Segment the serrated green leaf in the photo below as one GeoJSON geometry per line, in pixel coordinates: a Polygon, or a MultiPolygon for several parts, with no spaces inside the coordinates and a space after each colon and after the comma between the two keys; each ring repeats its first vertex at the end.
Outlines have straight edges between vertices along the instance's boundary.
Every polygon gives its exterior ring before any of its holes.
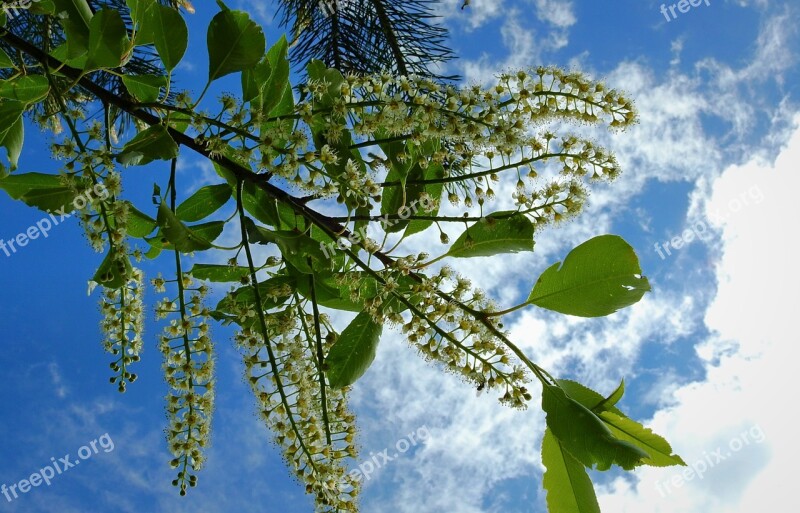
{"type": "Polygon", "coordinates": [[[121,66],[126,55],[130,50],[130,42],[127,36],[127,29],[119,12],[111,9],[101,9],[91,18],[89,37],[87,50],[88,56],[84,69],[88,71],[104,68],[116,68],[121,66]]]}
{"type": "Polygon", "coordinates": [[[198,279],[214,282],[237,282],[249,276],[249,269],[245,267],[225,265],[207,264],[195,264],[190,271],[193,276],[198,279]]]}
{"type": "Polygon", "coordinates": [[[0,97],[20,101],[28,104],[38,102],[47,96],[50,88],[49,82],[46,77],[39,75],[22,75],[13,79],[5,80],[0,80],[0,97]]]}
{"type": "Polygon", "coordinates": [[[167,77],[162,75],[123,75],[122,80],[127,89],[139,102],[148,103],[157,101],[160,95],[162,87],[166,87],[167,83],[167,77]]]}
{"type": "Polygon", "coordinates": [[[596,465],[598,470],[606,470],[615,464],[629,471],[642,463],[644,459],[649,457],[648,453],[632,443],[615,438],[603,421],[589,409],[566,394],[564,390],[554,385],[543,385],[542,400],[542,407],[546,414],[546,423],[567,451],[586,467],[592,468],[596,465]]]}
{"type": "Polygon", "coordinates": [[[364,374],[374,360],[382,331],[382,325],[376,323],[368,312],[361,312],[343,331],[334,343],[324,361],[325,371],[330,387],[335,389],[344,387],[352,384],[364,374]]]}
{"type": "Polygon", "coordinates": [[[172,8],[157,3],[146,10],[148,30],[152,28],[153,42],[166,70],[170,72],[177,66],[185,54],[188,44],[188,30],[185,21],[179,12],[172,8]]]}
{"type": "Polygon", "coordinates": [[[461,234],[451,247],[447,254],[452,257],[463,258],[482,256],[489,256],[502,253],[513,253],[521,251],[533,251],[534,243],[534,226],[524,215],[508,211],[509,212],[495,212],[476,222],[461,234]]]}
{"type": "Polygon", "coordinates": [[[543,478],[543,486],[547,493],[546,501],[549,513],[601,513],[592,483],[583,465],[564,449],[560,442],[553,434],[550,429],[545,429],[542,445],[542,462],[546,469],[543,478]]]}
{"type": "Polygon", "coordinates": [[[198,190],[176,208],[176,215],[180,220],[189,222],[198,221],[207,217],[215,212],[231,199],[232,191],[228,184],[219,184],[202,187],[198,190]]]}
{"type": "Polygon", "coordinates": [[[595,391],[575,381],[569,380],[561,379],[557,381],[559,385],[569,396],[597,414],[601,411],[608,410],[623,416],[621,411],[612,404],[608,403],[602,395],[595,391]]]}
{"type": "Polygon", "coordinates": [[[255,66],[264,54],[266,46],[266,41],[261,27],[252,20],[246,12],[238,11],[224,10],[214,16],[209,26],[207,36],[207,43],[209,58],[209,82],[231,73],[237,72],[255,66]]]}
{"type": "Polygon", "coordinates": [[[569,396],[587,408],[593,411],[606,425],[616,438],[627,441],[641,448],[649,454],[641,463],[654,466],[686,465],[680,457],[673,454],[670,444],[664,439],[639,423],[625,416],[623,412],[614,406],[621,398],[624,392],[624,380],[606,399],[600,394],[577,382],[568,380],[558,380],[559,384],[569,396]]]}
{"type": "Polygon", "coordinates": [[[601,402],[590,408],[591,409],[596,412],[607,410],[616,405],[623,396],[625,391],[625,387],[624,380],[622,380],[618,386],[608,397],[604,398],[601,402]]]}
{"type": "Polygon", "coordinates": [[[629,442],[647,452],[650,455],[641,462],[648,465],[661,467],[666,466],[680,465],[685,466],[686,464],[681,457],[673,453],[671,446],[666,440],[641,424],[625,416],[608,411],[601,411],[598,416],[605,423],[616,438],[629,442]]]}
{"type": "Polygon", "coordinates": [[[566,314],[584,317],[595,317],[608,315],[637,302],[650,288],[647,278],[641,275],[638,259],[632,247],[620,237],[615,235],[602,235],[583,243],[572,250],[563,261],[554,264],[539,277],[526,303],[566,314]]]}
{"type": "Polygon", "coordinates": [[[120,163],[126,166],[133,165],[144,165],[155,160],[170,160],[177,157],[179,149],[178,146],[169,134],[167,129],[162,125],[154,125],[140,132],[130,141],[124,146],[122,151],[117,158],[120,163]]]}

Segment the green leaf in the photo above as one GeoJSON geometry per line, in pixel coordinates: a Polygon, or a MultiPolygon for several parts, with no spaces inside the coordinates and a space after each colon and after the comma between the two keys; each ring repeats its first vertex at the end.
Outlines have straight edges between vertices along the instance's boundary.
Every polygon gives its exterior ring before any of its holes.
{"type": "MultiPolygon", "coordinates": [[[[82,69],[84,68],[88,58],[88,54],[84,52],[84,53],[75,57],[70,57],[69,52],[68,45],[64,43],[54,48],[49,54],[56,59],[75,69],[82,69]]],[[[59,75],[58,70],[53,70],[54,75],[59,75]]]]}
{"type": "MultiPolygon", "coordinates": [[[[184,19],[177,10],[160,4],[156,4],[147,9],[147,30],[152,30],[154,44],[166,70],[170,72],[176,67],[183,57],[186,51],[188,43],[188,30],[184,19]]],[[[150,34],[146,32],[146,36],[150,34]]]]}
{"type": "Polygon", "coordinates": [[[145,45],[154,43],[154,31],[151,22],[151,15],[148,11],[155,5],[156,0],[125,0],[130,10],[130,16],[135,29],[135,41],[137,45],[145,45]]]}
{"type": "Polygon", "coordinates": [[[282,35],[270,49],[267,53],[266,58],[269,63],[270,69],[269,79],[264,85],[261,95],[261,108],[263,113],[267,116],[283,115],[286,112],[278,113],[271,112],[283,101],[287,89],[291,97],[291,87],[289,81],[290,64],[287,57],[288,45],[285,35],[282,35]]]}
{"type": "Polygon", "coordinates": [[[56,175],[37,173],[12,174],[0,181],[0,189],[4,190],[14,199],[20,200],[31,206],[38,208],[46,212],[64,209],[64,213],[73,211],[72,203],[76,196],[75,192],[62,184],[60,178],[56,175]]]}
{"type": "Polygon", "coordinates": [[[167,83],[167,77],[162,75],[123,75],[122,80],[128,91],[139,101],[145,103],[155,102],[159,98],[162,87],[166,87],[167,83]]]}
{"type": "MultiPolygon", "coordinates": [[[[228,323],[232,322],[238,324],[243,325],[249,322],[241,323],[237,315],[230,313],[242,311],[242,306],[257,308],[254,289],[250,284],[239,288],[225,296],[218,304],[212,315],[215,319],[228,323]]],[[[295,278],[286,276],[277,276],[256,284],[262,301],[261,310],[269,310],[277,307],[285,303],[293,293],[295,284],[295,278]]],[[[249,324],[257,323],[257,317],[250,318],[249,324]]]]}
{"type": "Polygon", "coordinates": [[[56,8],[56,12],[65,14],[58,19],[66,32],[67,46],[67,54],[69,59],[73,59],[86,53],[88,49],[90,30],[90,23],[93,16],[92,10],[87,1],[88,0],[53,0],[56,8]]]}
{"type": "Polygon", "coordinates": [[[608,315],[637,302],[650,288],[647,278],[641,275],[638,259],[632,247],[620,237],[615,235],[602,235],[589,240],[573,249],[563,262],[555,263],[540,276],[527,301],[540,307],[566,314],[584,317],[595,317],[608,315]]]}
{"type": "Polygon", "coordinates": [[[17,174],[8,177],[0,182],[0,187],[4,190],[14,199],[21,199],[24,195],[36,190],[45,189],[52,189],[64,187],[59,176],[33,172],[35,173],[27,173],[17,174]]]}
{"type": "Polygon", "coordinates": [[[164,237],[176,249],[181,252],[186,253],[195,251],[206,250],[212,247],[212,243],[222,232],[225,223],[221,221],[188,227],[180,221],[163,201],[159,206],[157,219],[157,223],[161,228],[164,237]]]}
{"type": "Polygon", "coordinates": [[[257,99],[261,101],[260,97],[265,84],[269,81],[271,73],[271,67],[269,62],[265,56],[257,65],[251,68],[244,69],[241,74],[242,92],[242,102],[250,102],[257,99]]]}
{"type": "Polygon", "coordinates": [[[0,138],[3,138],[11,128],[21,117],[26,107],[24,103],[12,100],[9,100],[0,102],[0,138]]]}
{"type": "MultiPolygon", "coordinates": [[[[359,298],[355,300],[351,297],[352,285],[339,285],[336,281],[336,275],[318,275],[314,277],[314,296],[319,305],[338,310],[357,312],[363,312],[365,300],[375,297],[378,292],[377,280],[367,275],[359,273],[353,273],[351,275],[358,275],[359,298]]],[[[309,276],[297,280],[297,290],[303,297],[311,299],[312,295],[309,276]]]]}
{"type": "Polygon", "coordinates": [[[130,42],[127,36],[127,29],[119,12],[111,9],[102,9],[91,18],[88,45],[88,57],[84,69],[88,71],[104,68],[117,68],[122,65],[124,58],[130,51],[130,42]]]}
{"type": "Polygon", "coordinates": [[[374,360],[382,331],[382,325],[375,322],[369,312],[361,312],[344,330],[334,343],[325,359],[324,367],[330,387],[336,389],[351,385],[364,374],[374,360]]]}
{"type": "Polygon", "coordinates": [[[607,410],[616,405],[623,396],[624,395],[625,387],[624,380],[621,380],[620,384],[608,397],[603,399],[601,402],[590,408],[593,411],[597,412],[607,410]]]}
{"type": "Polygon", "coordinates": [[[447,254],[453,257],[464,258],[480,256],[489,256],[501,253],[512,253],[522,251],[533,251],[534,243],[533,239],[534,233],[533,224],[522,214],[516,215],[511,210],[493,213],[481,219],[465,230],[453,244],[447,254]]]}
{"type": "Polygon", "coordinates": [[[265,224],[280,229],[280,217],[278,211],[278,201],[270,197],[261,189],[251,182],[245,182],[242,188],[242,203],[246,211],[258,220],[265,224]]]}
{"type": "Polygon", "coordinates": [[[543,486],[547,493],[547,505],[549,513],[601,513],[592,483],[583,465],[564,449],[561,443],[553,434],[550,429],[546,429],[542,444],[542,462],[546,469],[543,478],[543,486]]]}
{"type": "Polygon", "coordinates": [[[197,279],[207,280],[213,282],[238,282],[249,275],[249,269],[244,267],[225,265],[203,264],[195,264],[189,272],[197,279]]]}
{"type": "Polygon", "coordinates": [[[178,156],[178,146],[169,134],[167,128],[162,125],[154,125],[140,132],[130,141],[124,146],[122,151],[117,158],[119,162],[126,166],[135,165],[144,165],[155,160],[170,160],[178,156]]]}
{"type": "Polygon", "coordinates": [[[277,245],[284,259],[292,264],[300,273],[307,274],[325,273],[330,270],[330,263],[321,249],[319,242],[296,230],[270,230],[256,225],[247,217],[245,223],[249,242],[254,243],[260,243],[264,244],[273,243],[277,245]],[[308,262],[309,258],[312,263],[308,262]]]}
{"type": "Polygon", "coordinates": [[[10,165],[11,171],[16,170],[24,141],[24,125],[23,118],[19,117],[5,132],[0,138],[0,147],[5,147],[7,151],[7,156],[11,166],[10,165]]]}
{"type": "Polygon", "coordinates": [[[644,459],[649,458],[649,454],[637,446],[629,442],[615,438],[603,421],[589,409],[566,394],[564,390],[556,386],[544,384],[542,395],[542,407],[546,414],[546,423],[567,451],[586,467],[592,468],[597,465],[598,470],[606,470],[615,463],[627,471],[643,463],[644,459]]]}
{"type": "Polygon", "coordinates": [[[50,88],[50,84],[46,77],[39,75],[25,75],[7,80],[0,80],[0,97],[14,100],[18,100],[25,103],[35,103],[46,97],[50,88]]]}
{"type": "MultiPolygon", "coordinates": [[[[409,236],[416,233],[422,232],[433,224],[433,220],[411,220],[406,228],[404,235],[409,236]]],[[[438,163],[432,163],[427,169],[424,174],[426,180],[439,179],[444,177],[444,169],[442,165],[438,163]]],[[[433,201],[441,199],[444,183],[425,184],[425,191],[433,201]]],[[[428,213],[418,212],[418,215],[437,216],[439,211],[439,205],[437,202],[437,206],[428,213]]]]}
{"type": "Polygon", "coordinates": [[[334,68],[329,68],[320,60],[313,59],[307,64],[306,68],[309,80],[322,81],[326,82],[328,85],[327,91],[319,98],[315,100],[315,104],[323,108],[332,106],[334,99],[340,96],[339,90],[341,85],[344,81],[344,77],[340,71],[334,68]]]}
{"type": "Polygon", "coordinates": [[[54,0],[33,0],[33,3],[29,6],[29,11],[33,14],[56,15],[54,0]]]}
{"type": "Polygon", "coordinates": [[[207,43],[209,58],[209,82],[232,73],[256,66],[265,51],[266,43],[262,28],[250,19],[249,15],[243,11],[224,10],[216,14],[209,25],[207,36],[207,43]]]}
{"type": "Polygon", "coordinates": [[[614,406],[621,398],[624,392],[624,381],[607,398],[577,382],[568,380],[558,380],[559,384],[569,396],[596,414],[606,425],[615,437],[633,444],[647,452],[649,456],[643,460],[642,464],[657,466],[686,465],[680,457],[673,454],[670,444],[664,439],[639,423],[627,417],[618,409],[614,406]]]}
{"type": "Polygon", "coordinates": [[[110,289],[116,289],[122,287],[126,282],[126,276],[128,276],[132,269],[128,256],[123,254],[120,258],[118,253],[112,250],[106,256],[96,272],[92,280],[100,285],[110,289]]]}
{"type": "Polygon", "coordinates": [[[135,206],[129,202],[125,201],[128,206],[128,216],[126,228],[127,235],[137,238],[142,238],[147,236],[156,228],[157,224],[156,220],[153,219],[135,208],[135,206]]]}
{"type": "Polygon", "coordinates": [[[618,439],[626,441],[640,448],[649,454],[641,463],[660,467],[667,466],[680,465],[685,466],[686,464],[681,457],[673,453],[671,446],[665,439],[641,424],[625,416],[608,411],[601,411],[598,416],[606,424],[614,436],[618,439]]]}
{"type": "Polygon", "coordinates": [[[223,206],[230,198],[232,194],[231,187],[227,184],[219,184],[202,187],[182,203],[176,209],[176,214],[179,219],[183,221],[198,221],[207,217],[223,206]]]}
{"type": "MultiPolygon", "coordinates": [[[[557,380],[559,385],[566,393],[569,396],[591,410],[596,414],[602,411],[608,410],[620,415],[624,414],[609,401],[597,392],[575,381],[563,379],[557,380]]],[[[608,397],[614,396],[620,389],[619,388],[608,397]]]]}
{"type": "Polygon", "coordinates": [[[0,69],[16,68],[16,66],[5,51],[0,47],[0,69]]]}

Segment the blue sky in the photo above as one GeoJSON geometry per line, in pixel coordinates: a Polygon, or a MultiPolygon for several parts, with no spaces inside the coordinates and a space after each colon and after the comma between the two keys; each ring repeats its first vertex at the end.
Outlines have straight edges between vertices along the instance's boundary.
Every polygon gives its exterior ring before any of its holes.
{"type": "MultiPolygon", "coordinates": [[[[622,407],[666,437],[686,462],[706,471],[677,485],[682,468],[640,469],[630,474],[594,474],[602,511],[671,513],[750,512],[772,500],[788,496],[792,465],[799,455],[788,419],[789,381],[798,352],[795,323],[800,279],[795,261],[800,121],[798,3],[769,0],[709,0],[667,22],[657,1],[474,0],[462,11],[461,0],[444,0],[439,6],[458,58],[447,71],[464,75],[466,83],[490,83],[494,73],[546,63],[580,69],[635,98],[640,124],[616,135],[599,128],[575,128],[616,152],[624,172],[613,184],[593,189],[588,210],[573,222],[539,233],[535,253],[461,262],[458,269],[506,306],[519,301],[548,263],[561,259],[572,246],[601,233],[619,233],[635,247],[654,290],[639,304],[604,319],[585,320],[527,309],[507,320],[512,339],[551,373],[581,381],[604,393],[624,378],[629,388],[622,407]]],[[[0,355],[0,484],[14,484],[68,453],[74,462],[80,449],[94,441],[99,450],[78,465],[12,501],[0,496],[0,512],[62,512],[155,511],[312,512],[312,501],[290,477],[259,419],[228,329],[216,328],[218,394],[209,459],[196,488],[182,499],[173,488],[164,439],[163,382],[155,336],[162,328],[148,315],[148,339],[136,382],[123,396],[107,383],[110,372],[98,329],[97,295],[86,296],[87,282],[100,262],[73,218],[9,257],[0,252],[0,338],[5,349],[0,355]]],[[[376,471],[363,489],[362,512],[545,512],[539,454],[544,420],[534,401],[528,412],[510,410],[419,358],[397,332],[384,334],[376,361],[350,395],[359,418],[362,461],[416,433],[430,436],[376,471]]],[[[192,43],[178,74],[182,88],[206,82],[205,26],[216,10],[214,2],[197,2],[197,13],[189,18],[192,43]]],[[[43,218],[41,213],[0,194],[0,238],[8,240],[43,218]]],[[[46,138],[29,125],[20,171],[56,172],[58,164],[46,156],[46,138]]],[[[152,182],[167,177],[165,165],[126,170],[126,194],[145,205],[152,182]]],[[[270,3],[231,0],[228,5],[253,11],[273,43],[281,34],[270,3]]],[[[190,156],[180,167],[184,184],[204,184],[214,177],[208,167],[190,156]]],[[[428,249],[439,234],[411,239],[409,250],[428,249]]],[[[142,265],[148,277],[164,269],[162,260],[142,265]]],[[[145,299],[150,307],[159,296],[150,291],[145,299]]]]}

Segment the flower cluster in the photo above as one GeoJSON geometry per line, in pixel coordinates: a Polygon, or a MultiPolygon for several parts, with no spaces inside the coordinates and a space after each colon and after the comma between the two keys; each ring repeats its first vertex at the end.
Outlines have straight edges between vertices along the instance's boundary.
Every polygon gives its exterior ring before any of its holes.
{"type": "MultiPolygon", "coordinates": [[[[414,304],[408,305],[411,313],[405,316],[397,312],[387,312],[388,321],[401,325],[409,343],[416,347],[425,358],[443,363],[445,368],[475,385],[480,389],[495,389],[501,392],[500,402],[518,408],[524,408],[531,397],[524,385],[529,379],[522,366],[513,363],[502,340],[494,332],[502,327],[496,324],[493,317],[484,317],[480,321],[480,313],[494,311],[494,305],[481,290],[472,288],[470,280],[460,276],[448,267],[443,267],[438,274],[410,287],[408,297],[414,297],[414,304]]],[[[384,293],[375,297],[384,304],[389,302],[384,293]]]]}
{"type": "Polygon", "coordinates": [[[320,315],[319,334],[313,316],[305,313],[301,305],[292,304],[281,310],[265,315],[256,311],[253,306],[235,302],[237,321],[243,328],[236,334],[236,341],[243,353],[246,375],[256,397],[260,416],[275,435],[274,441],[283,449],[285,458],[300,480],[305,484],[307,492],[315,495],[318,511],[335,512],[356,511],[357,482],[346,473],[342,460],[356,457],[355,438],[355,417],[348,409],[344,389],[335,390],[321,384],[320,379],[324,379],[315,348],[318,342],[322,344],[321,348],[326,354],[335,339],[335,334],[328,327],[327,316],[320,315]]]}
{"type": "MultiPolygon", "coordinates": [[[[185,495],[187,485],[196,486],[196,475],[189,472],[200,470],[204,461],[203,449],[209,445],[211,419],[214,407],[214,353],[212,341],[209,335],[209,310],[203,306],[203,299],[209,291],[205,284],[195,287],[191,276],[185,273],[177,283],[178,293],[176,299],[165,298],[156,305],[156,316],[160,319],[171,318],[159,340],[159,348],[164,358],[163,369],[170,391],[166,398],[166,410],[171,423],[166,431],[168,445],[173,457],[169,465],[180,470],[172,485],[180,487],[180,495],[185,495]]],[[[151,281],[157,292],[164,292],[167,282],[160,275],[151,281]]]]}
{"type": "MultiPolygon", "coordinates": [[[[276,119],[264,119],[263,113],[229,97],[223,101],[224,110],[217,119],[195,114],[194,125],[209,148],[238,144],[238,157],[306,192],[321,197],[337,196],[351,208],[364,207],[379,197],[381,188],[401,186],[397,180],[379,183],[375,172],[401,167],[407,172],[415,164],[422,170],[420,178],[427,180],[429,171],[441,165],[442,176],[436,176],[450,193],[470,204],[475,197],[481,203],[480,178],[507,170],[529,167],[535,177],[533,166],[558,159],[565,173],[576,178],[611,179],[619,173],[619,165],[607,151],[572,135],[555,142],[553,133],[532,134],[529,127],[557,120],[597,123],[604,120],[612,127],[625,127],[637,121],[633,105],[624,95],[578,73],[568,73],[552,66],[501,74],[493,87],[454,88],[415,76],[394,77],[388,73],[344,76],[330,69],[323,79],[310,80],[303,88],[303,99],[297,103],[294,114],[276,119]],[[392,144],[391,167],[385,158],[363,148],[378,147],[385,156],[392,144]]],[[[492,198],[493,190],[488,186],[485,197],[492,198]]]]}
{"type": "MultiPolygon", "coordinates": [[[[123,286],[116,288],[105,288],[100,301],[100,308],[103,318],[100,325],[105,337],[103,344],[106,351],[118,358],[109,365],[116,375],[110,378],[110,383],[117,384],[119,392],[124,392],[128,383],[132,383],[137,379],[137,375],[129,371],[130,363],[139,362],[143,344],[142,337],[144,324],[143,303],[143,274],[141,270],[133,268],[128,271],[123,286]]],[[[125,266],[121,264],[123,271],[125,266]]]]}

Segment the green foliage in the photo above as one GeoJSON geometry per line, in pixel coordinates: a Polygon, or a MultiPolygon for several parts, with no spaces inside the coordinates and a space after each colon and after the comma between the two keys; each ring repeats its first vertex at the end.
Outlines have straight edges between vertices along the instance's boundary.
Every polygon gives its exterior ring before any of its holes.
{"type": "Polygon", "coordinates": [[[563,446],[560,440],[555,436],[551,430],[546,429],[542,444],[542,461],[546,469],[543,478],[543,486],[547,492],[547,505],[549,511],[561,513],[599,513],[600,511],[591,481],[582,464],[567,450],[563,446]]]}
{"type": "MultiPolygon", "coordinates": [[[[156,318],[169,321],[158,339],[167,386],[168,442],[180,494],[197,484],[214,410],[214,344],[208,327],[212,319],[236,328],[235,338],[260,416],[321,511],[356,511],[359,485],[345,469],[357,457],[354,416],[347,407],[347,394],[374,361],[384,326],[401,326],[408,343],[424,357],[473,385],[496,393],[501,403],[524,410],[531,400],[530,379],[539,381],[547,426],[542,446],[548,507],[554,513],[599,511],[586,468],[684,465],[664,439],[616,408],[625,391],[623,383],[606,398],[574,381],[558,380],[526,356],[502,330],[502,319],[518,309],[534,306],[570,315],[607,316],[640,300],[649,288],[633,248],[617,235],[600,235],[574,248],[564,260],[544,270],[526,301],[499,312],[487,295],[440,261],[532,251],[541,228],[578,215],[593,182],[613,179],[620,171],[613,154],[571,134],[531,133],[530,126],[553,120],[626,127],[636,120],[630,100],[581,75],[543,67],[501,75],[493,88],[456,88],[424,76],[345,73],[312,59],[296,99],[290,79],[289,44],[283,36],[268,49],[263,32],[247,13],[222,4],[207,29],[208,81],[201,95],[173,91],[172,74],[187,51],[188,29],[179,8],[189,9],[186,1],[126,0],[130,12],[91,8],[85,0],[54,0],[37,11],[54,31],[27,39],[6,30],[0,40],[15,52],[0,51],[0,68],[13,70],[0,84],[0,140],[12,170],[0,169],[0,187],[12,198],[46,211],[76,212],[93,248],[106,253],[91,281],[102,289],[103,346],[112,356],[112,383],[121,391],[135,381],[144,325],[143,274],[134,263],[145,256],[174,267],[170,276],[150,279],[155,290],[172,294],[156,304],[156,318]],[[23,113],[52,130],[52,152],[64,164],[57,173],[14,173],[23,144],[23,113]],[[156,179],[152,206],[124,200],[118,164],[169,170],[169,180],[156,179]],[[178,202],[178,161],[191,152],[211,162],[222,182],[198,188],[178,202]],[[240,72],[242,98],[223,94],[216,115],[202,101],[212,81],[240,72]],[[438,256],[410,251],[404,241],[410,236],[424,237],[435,228],[444,247],[438,256]],[[211,282],[231,289],[213,309],[204,305],[211,282]],[[143,48],[161,61],[151,69],[129,65],[143,48]],[[493,209],[497,190],[512,190],[513,208],[493,209]],[[329,311],[357,312],[347,327],[337,327],[329,311]],[[216,242],[227,226],[236,237],[231,248],[216,242]],[[451,245],[445,229],[464,227],[451,245]],[[183,268],[187,253],[198,259],[187,273],[183,268]],[[267,249],[259,259],[251,251],[257,245],[267,249]]],[[[415,62],[401,59],[404,49],[422,47],[401,30],[393,43],[379,38],[376,44],[395,56],[398,69],[417,69],[415,62]]],[[[386,10],[380,25],[397,25],[403,6],[375,3],[386,10]]]]}
{"type": "Polygon", "coordinates": [[[464,231],[453,244],[447,254],[453,257],[466,258],[524,251],[533,251],[534,241],[534,226],[528,218],[515,212],[507,212],[495,212],[481,219],[464,231]]]}
{"type": "Polygon", "coordinates": [[[355,383],[366,371],[374,360],[382,331],[382,326],[374,321],[370,314],[362,312],[343,330],[331,348],[325,360],[325,369],[328,380],[329,386],[333,388],[341,388],[355,383]]]}
{"type": "Polygon", "coordinates": [[[538,279],[528,299],[528,303],[566,314],[588,317],[595,317],[608,315],[637,302],[650,288],[648,280],[643,275],[633,248],[620,237],[613,235],[603,235],[592,239],[574,248],[567,256],[564,261],[553,264],[538,279]]]}

